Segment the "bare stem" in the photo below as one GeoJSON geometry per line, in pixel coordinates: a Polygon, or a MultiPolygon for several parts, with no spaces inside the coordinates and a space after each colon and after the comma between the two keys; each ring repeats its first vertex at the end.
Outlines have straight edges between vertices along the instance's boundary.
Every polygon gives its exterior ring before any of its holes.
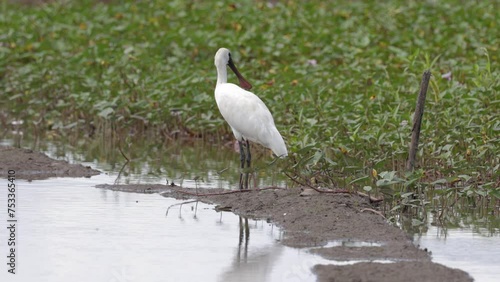
{"type": "Polygon", "coordinates": [[[406,169],[410,171],[415,168],[416,155],[418,148],[420,132],[421,128],[421,124],[424,111],[424,106],[428,87],[431,76],[430,70],[426,70],[423,74],[418,97],[414,116],[413,121],[412,136],[409,151],[409,155],[406,169]]]}

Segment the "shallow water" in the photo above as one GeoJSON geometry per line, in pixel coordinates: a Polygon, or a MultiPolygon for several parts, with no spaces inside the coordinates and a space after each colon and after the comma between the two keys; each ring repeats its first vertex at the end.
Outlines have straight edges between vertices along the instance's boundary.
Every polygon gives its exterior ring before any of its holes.
{"type": "Polygon", "coordinates": [[[496,233],[492,234],[488,232],[482,233],[474,232],[471,227],[460,228],[443,230],[444,229],[434,226],[429,226],[428,230],[425,234],[419,235],[415,235],[414,239],[416,244],[419,244],[422,248],[426,248],[432,252],[433,261],[450,267],[462,269],[467,272],[477,281],[499,281],[500,273],[500,234],[496,233]]]}
{"type": "MultiPolygon", "coordinates": [[[[148,183],[163,184],[173,182],[184,187],[223,188],[237,189],[239,181],[239,150],[228,146],[223,147],[198,141],[194,141],[187,145],[174,144],[152,144],[143,139],[143,143],[133,143],[126,147],[120,148],[131,161],[127,163],[118,146],[109,144],[109,141],[97,139],[89,139],[81,140],[73,144],[61,140],[52,142],[36,140],[23,139],[23,141],[14,141],[14,139],[0,139],[0,145],[19,146],[42,152],[52,158],[91,166],[101,171],[120,177],[114,180],[119,184],[135,184],[148,183]]],[[[251,183],[255,183],[258,187],[274,185],[286,186],[285,177],[278,171],[279,161],[275,162],[273,158],[265,153],[270,151],[255,151],[252,157],[252,166],[255,172],[251,183]]]]}
{"type": "MultiPolygon", "coordinates": [[[[90,179],[80,178],[57,178],[30,182],[17,180],[17,249],[17,263],[15,279],[7,273],[5,263],[0,272],[0,281],[210,281],[314,281],[314,277],[309,268],[315,263],[329,263],[302,250],[285,247],[279,243],[281,231],[267,222],[241,219],[244,227],[248,221],[248,233],[243,227],[240,241],[240,217],[230,213],[216,213],[211,205],[191,203],[172,207],[167,217],[165,213],[168,207],[181,201],[163,197],[158,194],[138,194],[92,188],[96,184],[113,182],[113,178],[102,175],[90,179]]],[[[2,256],[7,253],[6,244],[1,244],[2,256]]],[[[0,222],[6,223],[6,213],[1,213],[0,222]]],[[[6,194],[1,192],[0,202],[6,202],[6,194]]],[[[6,237],[5,227],[0,236],[6,237]]]]}

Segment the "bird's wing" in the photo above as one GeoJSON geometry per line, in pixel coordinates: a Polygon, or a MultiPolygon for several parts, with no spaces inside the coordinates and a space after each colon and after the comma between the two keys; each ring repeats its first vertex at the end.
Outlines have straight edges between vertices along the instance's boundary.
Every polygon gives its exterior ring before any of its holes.
{"type": "Polygon", "coordinates": [[[284,141],[275,126],[273,118],[269,110],[262,100],[254,94],[241,88],[234,84],[230,83],[218,84],[215,91],[215,96],[217,104],[222,115],[235,132],[236,131],[241,134],[243,138],[263,145],[274,150],[272,143],[280,142],[284,145],[284,141]],[[277,138],[281,140],[276,141],[277,138]]]}

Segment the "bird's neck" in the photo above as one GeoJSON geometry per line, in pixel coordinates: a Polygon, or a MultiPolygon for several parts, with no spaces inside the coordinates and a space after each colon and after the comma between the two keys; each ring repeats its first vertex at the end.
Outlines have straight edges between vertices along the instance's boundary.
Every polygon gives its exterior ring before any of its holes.
{"type": "Polygon", "coordinates": [[[227,69],[225,65],[221,66],[217,66],[217,85],[225,83],[227,83],[227,69]]]}

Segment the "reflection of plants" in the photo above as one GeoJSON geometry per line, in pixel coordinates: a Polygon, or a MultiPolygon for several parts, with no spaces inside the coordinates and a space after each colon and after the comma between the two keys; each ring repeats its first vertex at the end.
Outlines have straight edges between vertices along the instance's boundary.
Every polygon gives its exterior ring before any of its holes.
{"type": "Polygon", "coordinates": [[[451,226],[450,216],[454,218],[453,213],[485,216],[489,214],[494,217],[499,215],[500,210],[498,206],[500,187],[493,188],[493,182],[483,183],[476,177],[472,177],[468,175],[460,175],[457,177],[443,178],[432,181],[426,181],[423,169],[412,173],[405,173],[404,177],[398,177],[395,171],[380,173],[376,184],[384,194],[388,197],[391,208],[389,212],[391,214],[390,221],[402,221],[410,215],[411,223],[409,229],[423,225],[426,221],[427,211],[431,210],[435,215],[436,224],[451,226]]]}

